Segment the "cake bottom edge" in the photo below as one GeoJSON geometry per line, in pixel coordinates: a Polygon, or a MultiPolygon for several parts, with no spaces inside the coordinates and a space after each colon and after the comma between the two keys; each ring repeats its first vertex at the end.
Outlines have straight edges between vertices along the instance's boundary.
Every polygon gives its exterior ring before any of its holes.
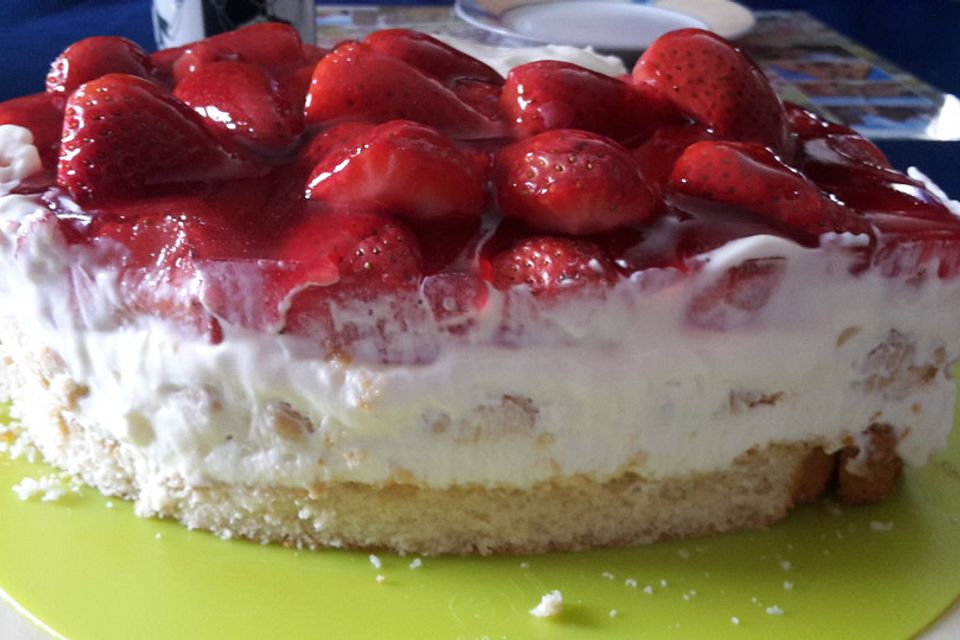
{"type": "MultiPolygon", "coordinates": [[[[817,499],[834,487],[842,500],[842,454],[827,455],[816,443],[775,444],[745,453],[728,468],[712,472],[652,479],[629,472],[603,483],[580,475],[542,482],[529,489],[474,486],[427,488],[400,483],[378,486],[347,482],[318,484],[308,488],[247,486],[218,483],[193,487],[174,475],[162,478],[142,474],[143,467],[123,445],[70,424],[55,412],[51,414],[63,440],[57,449],[41,448],[45,460],[103,493],[133,501],[136,514],[142,517],[174,518],[190,529],[206,530],[224,539],[236,538],[308,549],[326,548],[383,549],[429,555],[454,554],[524,554],[631,545],[765,527],[782,520],[795,505],[817,499]]],[[[900,460],[885,468],[887,477],[854,476],[873,490],[870,500],[879,499],[893,490],[900,460]]],[[[29,428],[21,436],[31,441],[29,428]]]]}
{"type": "Polygon", "coordinates": [[[559,477],[527,487],[471,485],[435,488],[400,482],[371,485],[352,482],[334,482],[307,487],[239,485],[217,482],[194,486],[177,474],[158,472],[136,449],[84,426],[73,413],[78,385],[60,375],[48,377],[42,369],[6,359],[7,382],[13,401],[29,406],[19,437],[39,450],[46,461],[105,494],[131,500],[138,516],[174,518],[191,529],[207,530],[223,538],[240,538],[301,548],[345,548],[384,549],[425,554],[521,554],[643,544],[666,539],[687,538],[767,526],[783,519],[791,508],[835,490],[841,502],[873,502],[892,492],[903,465],[896,453],[896,430],[886,425],[872,424],[857,441],[867,450],[861,452],[850,438],[850,446],[828,454],[817,441],[775,442],[746,451],[724,469],[651,478],[630,471],[604,481],[581,475],[559,477]]]}

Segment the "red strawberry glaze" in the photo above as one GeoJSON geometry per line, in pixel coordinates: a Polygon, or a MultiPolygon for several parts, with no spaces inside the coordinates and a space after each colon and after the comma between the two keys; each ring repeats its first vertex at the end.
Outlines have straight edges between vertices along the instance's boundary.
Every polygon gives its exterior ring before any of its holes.
{"type": "MultiPolygon", "coordinates": [[[[633,85],[564,63],[542,62],[521,66],[504,80],[487,66],[425,35],[394,29],[326,51],[303,45],[287,27],[257,26],[144,59],[113,39],[67,49],[52,91],[68,97],[65,119],[47,94],[0,104],[0,121],[31,128],[49,171],[58,152],[57,179],[40,175],[17,190],[37,195],[60,220],[70,242],[114,249],[101,255],[118,270],[126,314],[158,314],[217,339],[220,322],[253,330],[323,338],[333,351],[371,335],[385,351],[389,325],[409,328],[431,316],[441,329],[456,335],[468,332],[498,290],[529,289],[544,304],[590,296],[647,269],[672,269],[682,274],[699,270],[703,254],[750,235],[775,235],[815,248],[825,233],[862,235],[850,272],[874,269],[886,276],[915,282],[960,275],[960,222],[924,185],[893,170],[880,150],[852,131],[789,104],[785,110],[751,61],[715,36],[692,30],[669,35],[654,44],[633,72],[633,85]],[[363,305],[387,314],[379,324],[337,323],[336,307],[363,305]],[[78,53],[98,43],[105,60],[87,60],[78,53]]],[[[686,321],[708,330],[751,324],[783,277],[784,260],[754,260],[729,270],[690,301],[686,321]]]]}

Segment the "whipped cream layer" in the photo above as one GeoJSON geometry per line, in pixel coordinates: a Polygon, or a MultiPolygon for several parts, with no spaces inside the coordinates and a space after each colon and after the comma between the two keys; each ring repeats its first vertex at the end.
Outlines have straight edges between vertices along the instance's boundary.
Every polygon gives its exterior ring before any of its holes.
{"type": "MultiPolygon", "coordinates": [[[[820,441],[828,451],[841,447],[874,422],[892,425],[901,438],[898,451],[908,463],[923,464],[931,452],[946,445],[956,386],[948,374],[960,346],[960,280],[927,279],[921,286],[872,273],[850,274],[851,250],[866,239],[849,235],[823,236],[820,248],[808,249],[776,236],[748,236],[703,256],[703,268],[689,274],[651,269],[619,282],[603,299],[578,298],[546,306],[522,290],[490,291],[490,301],[465,335],[449,334],[431,317],[411,332],[415,344],[429,344],[429,357],[417,364],[365,364],[324,357],[318,346],[305,339],[226,327],[224,341],[214,345],[160,319],[100,328],[77,314],[70,300],[80,272],[85,292],[105,314],[120,299],[116,274],[104,269],[76,270],[89,259],[90,247],[66,244],[55,219],[36,197],[10,194],[19,182],[41,168],[27,130],[0,126],[0,326],[16,334],[1,346],[15,361],[55,352],[65,376],[90,390],[72,409],[81,422],[139,453],[151,473],[200,485],[219,481],[256,486],[307,486],[320,482],[405,482],[435,487],[470,484],[528,487],[537,482],[579,474],[602,481],[630,471],[655,477],[721,469],[750,449],[777,442],[820,441]],[[695,319],[696,302],[732,268],[748,260],[771,261],[783,272],[769,300],[758,310],[716,305],[706,318],[695,319]],[[509,308],[509,339],[504,339],[503,309],[509,308]]],[[[44,415],[31,398],[18,398],[17,410],[29,420],[44,415]]]]}

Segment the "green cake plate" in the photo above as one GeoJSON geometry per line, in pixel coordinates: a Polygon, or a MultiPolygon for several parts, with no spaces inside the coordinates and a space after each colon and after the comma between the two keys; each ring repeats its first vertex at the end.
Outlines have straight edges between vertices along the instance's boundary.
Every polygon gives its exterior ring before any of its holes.
{"type": "Polygon", "coordinates": [[[960,433],[955,429],[950,447],[922,469],[909,469],[897,495],[882,504],[851,509],[824,502],[797,509],[786,522],[769,529],[633,548],[535,556],[470,558],[397,556],[333,550],[309,552],[221,539],[184,529],[174,522],[136,518],[126,502],[106,499],[90,488],[52,502],[19,498],[12,489],[25,478],[39,478],[52,472],[44,465],[0,457],[0,595],[38,622],[69,640],[253,638],[499,639],[654,638],[905,638],[922,631],[960,595],[960,433]],[[564,608],[558,616],[544,620],[528,614],[545,592],[561,590],[564,608]]]}

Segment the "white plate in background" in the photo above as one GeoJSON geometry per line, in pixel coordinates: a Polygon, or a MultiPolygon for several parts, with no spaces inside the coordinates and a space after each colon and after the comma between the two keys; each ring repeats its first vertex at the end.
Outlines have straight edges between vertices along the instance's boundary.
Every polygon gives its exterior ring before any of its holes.
{"type": "Polygon", "coordinates": [[[669,31],[686,28],[708,29],[730,39],[748,31],[754,24],[753,14],[742,5],[724,0],[658,0],[651,2],[620,0],[591,1],[587,0],[455,0],[455,12],[464,20],[485,30],[533,43],[548,43],[589,46],[610,50],[638,50],[646,48],[653,40],[669,31]]]}

